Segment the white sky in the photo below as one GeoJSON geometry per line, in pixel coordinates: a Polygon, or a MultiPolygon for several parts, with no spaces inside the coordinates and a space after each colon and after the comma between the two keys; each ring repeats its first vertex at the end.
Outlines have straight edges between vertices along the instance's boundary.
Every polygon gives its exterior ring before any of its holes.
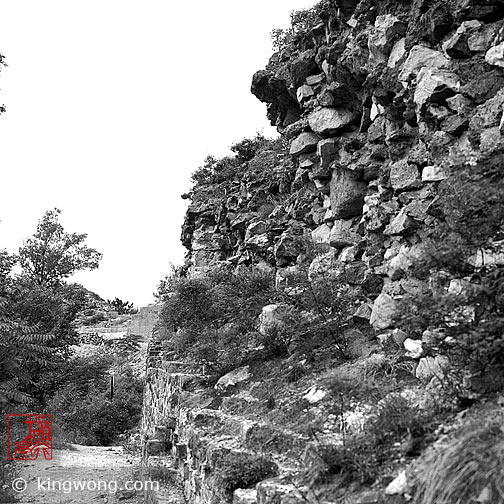
{"type": "Polygon", "coordinates": [[[7,105],[7,112],[0,116],[0,153],[2,192],[0,199],[0,247],[16,252],[23,240],[35,232],[36,224],[46,210],[56,207],[62,210],[61,221],[67,231],[88,233],[87,243],[104,254],[99,270],[79,273],[73,279],[106,299],[116,296],[141,307],[153,301],[152,294],[171,263],[182,264],[185,250],[179,240],[186,204],[179,196],[190,189],[190,174],[200,165],[207,154],[226,155],[230,145],[261,130],[270,137],[277,134],[266,120],[266,107],[250,93],[252,74],[264,67],[272,52],[269,34],[274,27],[288,27],[290,11],[312,6],[315,0],[193,1],[143,0],[0,0],[0,49],[9,66],[0,73],[0,103],[7,105]]]}

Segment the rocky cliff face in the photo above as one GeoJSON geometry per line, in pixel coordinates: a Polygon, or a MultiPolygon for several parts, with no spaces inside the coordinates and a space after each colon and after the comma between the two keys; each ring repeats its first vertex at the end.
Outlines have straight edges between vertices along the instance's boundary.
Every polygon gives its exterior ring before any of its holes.
{"type": "Polygon", "coordinates": [[[411,259],[421,254],[421,243],[430,235],[436,221],[436,194],[454,163],[491,153],[502,146],[502,107],[504,103],[504,34],[503,30],[504,4],[501,0],[389,1],[352,0],[320,3],[310,29],[292,34],[264,68],[253,76],[252,92],[267,105],[268,118],[279,130],[286,148],[259,150],[253,158],[241,164],[230,180],[195,187],[183,231],[183,241],[190,251],[190,266],[197,269],[225,260],[235,264],[265,261],[276,268],[280,279],[305,252],[311,238],[324,255],[323,263],[342,272],[346,281],[358,286],[375,306],[372,321],[376,329],[390,327],[395,297],[424,290],[427,285],[410,271],[411,259]]]}

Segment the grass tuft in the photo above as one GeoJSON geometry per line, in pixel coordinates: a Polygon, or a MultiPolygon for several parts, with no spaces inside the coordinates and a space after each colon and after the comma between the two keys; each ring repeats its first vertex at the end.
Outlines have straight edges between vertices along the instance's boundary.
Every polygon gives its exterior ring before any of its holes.
{"type": "Polygon", "coordinates": [[[500,412],[496,417],[482,422],[481,418],[468,424],[451,440],[428,453],[425,458],[418,476],[418,483],[414,499],[414,504],[464,504],[472,502],[482,502],[496,504],[504,503],[504,436],[503,425],[504,415],[500,412]]]}

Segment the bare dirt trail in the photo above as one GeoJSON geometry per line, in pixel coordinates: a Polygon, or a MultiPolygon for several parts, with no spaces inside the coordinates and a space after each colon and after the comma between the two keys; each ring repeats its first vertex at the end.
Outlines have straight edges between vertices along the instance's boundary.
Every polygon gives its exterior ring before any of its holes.
{"type": "Polygon", "coordinates": [[[139,464],[139,458],[128,453],[121,447],[111,447],[72,445],[67,449],[53,450],[53,460],[40,460],[18,463],[18,480],[13,485],[19,485],[17,489],[21,491],[26,481],[26,489],[17,494],[20,503],[58,504],[79,504],[102,503],[111,504],[119,502],[126,504],[139,504],[144,502],[142,489],[139,489],[141,484],[136,470],[139,464]]]}

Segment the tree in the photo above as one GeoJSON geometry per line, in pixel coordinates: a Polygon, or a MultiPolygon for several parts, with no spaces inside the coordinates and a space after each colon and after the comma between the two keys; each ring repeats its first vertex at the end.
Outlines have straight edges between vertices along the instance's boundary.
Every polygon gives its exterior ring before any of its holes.
{"type": "Polygon", "coordinates": [[[20,316],[12,302],[9,276],[15,259],[2,249],[0,253],[0,385],[0,412],[8,404],[12,402],[28,402],[30,398],[25,389],[33,378],[32,374],[29,372],[33,366],[45,366],[54,350],[49,346],[54,339],[53,334],[43,332],[38,326],[29,323],[20,316]]]}
{"type": "Polygon", "coordinates": [[[53,350],[49,345],[54,338],[53,334],[45,334],[38,332],[36,327],[14,320],[12,316],[8,314],[8,304],[5,299],[0,298],[0,412],[7,401],[26,402],[30,401],[30,395],[25,392],[25,386],[32,381],[33,377],[29,371],[32,366],[45,366],[49,361],[50,356],[53,350]]]}
{"type": "Polygon", "coordinates": [[[66,232],[58,220],[61,211],[56,208],[46,212],[38,224],[36,233],[25,241],[19,251],[19,262],[25,274],[39,286],[53,287],[60,284],[63,279],[68,277],[77,271],[87,269],[97,269],[102,254],[84,244],[87,234],[70,233],[66,232]]]}
{"type": "Polygon", "coordinates": [[[107,302],[119,315],[128,314],[133,314],[138,312],[134,307],[133,303],[121,300],[121,299],[117,297],[113,300],[107,300],[107,302]]]}

